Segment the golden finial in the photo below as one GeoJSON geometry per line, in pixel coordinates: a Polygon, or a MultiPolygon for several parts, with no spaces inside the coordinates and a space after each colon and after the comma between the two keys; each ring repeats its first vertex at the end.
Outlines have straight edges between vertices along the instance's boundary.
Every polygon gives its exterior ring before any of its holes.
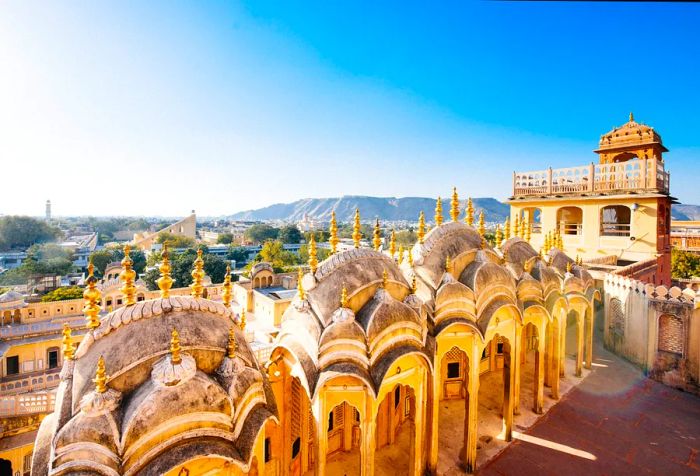
{"type": "Polygon", "coordinates": [[[473,226],[474,220],[474,210],[473,203],[471,197],[469,197],[467,203],[465,222],[470,226],[473,226]]]}
{"type": "Polygon", "coordinates": [[[543,249],[545,253],[549,252],[550,247],[551,245],[550,236],[550,232],[547,232],[545,235],[543,245],[543,249]]]}
{"type": "Polygon", "coordinates": [[[575,257],[574,263],[577,265],[579,265],[579,260],[580,258],[578,254],[575,257]]]}
{"type": "Polygon", "coordinates": [[[161,254],[162,259],[159,268],[160,272],[160,276],[157,281],[158,286],[160,290],[160,297],[164,299],[169,297],[171,288],[174,281],[171,276],[172,269],[169,258],[169,254],[166,242],[163,245],[163,250],[161,254]]]}
{"type": "Polygon", "coordinates": [[[86,280],[87,286],[83,292],[83,296],[85,300],[85,304],[83,308],[87,323],[87,327],[90,329],[94,329],[100,326],[99,314],[100,310],[99,302],[101,299],[101,291],[96,287],[97,279],[94,275],[94,266],[91,260],[88,266],[88,276],[86,280]]]}
{"type": "Polygon", "coordinates": [[[382,279],[382,286],[385,290],[387,288],[388,284],[388,273],[386,269],[383,270],[382,279]]]}
{"type": "Polygon", "coordinates": [[[484,237],[486,232],[485,227],[485,221],[484,212],[482,209],[479,214],[478,227],[478,231],[481,236],[484,237]]]}
{"type": "Polygon", "coordinates": [[[408,257],[407,255],[409,267],[410,266],[413,267],[414,261],[413,263],[412,248],[409,247],[408,252],[408,257]]]}
{"type": "Polygon", "coordinates": [[[398,263],[400,266],[403,262],[404,256],[405,251],[403,245],[401,245],[399,246],[398,255],[398,263]]]}
{"type": "Polygon", "coordinates": [[[390,237],[389,250],[391,257],[394,258],[396,251],[396,237],[395,230],[392,228],[390,237]]]}
{"type": "Polygon", "coordinates": [[[298,270],[297,284],[297,288],[300,300],[304,301],[305,297],[305,293],[302,282],[303,278],[303,272],[301,267],[299,267],[298,270]]]}
{"type": "Polygon", "coordinates": [[[173,329],[171,336],[170,348],[171,360],[172,364],[177,364],[181,363],[182,359],[180,354],[181,350],[179,335],[177,330],[173,329]]]}
{"type": "Polygon", "coordinates": [[[411,293],[414,294],[416,294],[417,290],[417,281],[415,273],[414,273],[412,277],[411,289],[411,293]]]}
{"type": "Polygon", "coordinates": [[[127,307],[136,303],[136,288],[134,283],[135,281],[136,273],[132,268],[133,262],[130,256],[130,245],[124,245],[124,257],[121,262],[122,270],[120,274],[120,278],[123,283],[122,287],[120,289],[124,297],[124,302],[127,307]]]}
{"type": "Polygon", "coordinates": [[[239,326],[242,332],[243,331],[245,330],[247,320],[246,319],[246,309],[242,307],[241,311],[239,325],[239,326]]]}
{"type": "Polygon", "coordinates": [[[73,360],[75,350],[72,338],[72,334],[70,326],[64,322],[63,327],[62,336],[63,334],[62,344],[63,356],[64,360],[73,360]]]}
{"type": "Polygon", "coordinates": [[[525,240],[529,243],[531,239],[532,228],[532,224],[529,219],[528,219],[526,223],[527,224],[525,234],[525,240]]]}
{"type": "Polygon", "coordinates": [[[572,261],[571,263],[570,261],[566,263],[566,271],[567,273],[571,273],[572,269],[572,261]]]}
{"type": "Polygon", "coordinates": [[[204,287],[202,283],[205,275],[204,270],[204,262],[202,258],[203,252],[201,248],[197,250],[197,257],[194,262],[194,266],[191,275],[193,280],[190,286],[191,290],[191,296],[197,298],[201,298],[203,295],[203,291],[204,287]]]}
{"type": "Polygon", "coordinates": [[[316,244],[313,232],[312,231],[310,238],[308,248],[308,252],[309,256],[308,260],[308,264],[310,267],[312,275],[313,273],[314,275],[317,269],[318,263],[316,244]]]}
{"type": "Polygon", "coordinates": [[[511,235],[510,218],[506,216],[506,219],[504,223],[504,239],[506,240],[510,239],[511,235]]]}
{"type": "Polygon", "coordinates": [[[222,287],[222,301],[225,307],[229,307],[231,303],[232,299],[232,291],[231,274],[230,276],[231,270],[230,265],[227,265],[226,270],[224,281],[222,287]]]}
{"type": "Polygon", "coordinates": [[[451,260],[449,256],[447,256],[445,262],[445,272],[446,272],[450,273],[452,270],[452,265],[451,260]]]}
{"type": "Polygon", "coordinates": [[[331,254],[337,253],[337,248],[339,241],[337,224],[335,211],[332,211],[331,215],[330,230],[329,244],[331,245],[331,254]]]}
{"type": "Polygon", "coordinates": [[[518,215],[516,215],[514,223],[514,236],[516,237],[520,237],[521,233],[521,230],[520,219],[518,215]]]}
{"type": "Polygon", "coordinates": [[[453,190],[451,202],[450,215],[453,222],[458,221],[459,215],[459,199],[456,187],[453,187],[453,190]]]}
{"type": "Polygon", "coordinates": [[[630,112],[629,115],[629,122],[634,122],[634,117],[633,112],[630,112]]]}
{"type": "Polygon", "coordinates": [[[104,393],[107,391],[107,387],[106,383],[107,379],[105,363],[103,356],[100,356],[98,360],[97,365],[95,377],[93,381],[95,384],[95,391],[98,393],[104,393]]]}
{"type": "Polygon", "coordinates": [[[556,243],[555,245],[558,249],[563,250],[563,240],[560,231],[558,230],[555,237],[556,241],[556,243]]]}
{"type": "Polygon", "coordinates": [[[229,330],[228,336],[227,349],[227,357],[231,358],[235,358],[235,353],[237,349],[237,345],[235,337],[235,332],[233,327],[232,326],[229,330]]]}
{"type": "Polygon", "coordinates": [[[340,304],[341,308],[347,308],[348,304],[348,300],[347,289],[344,283],[343,286],[341,293],[340,304]]]}
{"type": "Polygon", "coordinates": [[[502,230],[500,224],[497,224],[496,229],[495,236],[495,240],[496,246],[500,248],[503,241],[503,235],[502,230]]]}
{"type": "Polygon", "coordinates": [[[420,244],[423,244],[425,235],[425,230],[426,226],[425,223],[425,216],[423,211],[421,211],[419,216],[418,233],[417,231],[418,240],[420,244]]]}
{"type": "Polygon", "coordinates": [[[438,197],[436,203],[434,219],[435,223],[435,226],[438,227],[443,223],[442,202],[441,197],[438,197]]]}
{"type": "Polygon", "coordinates": [[[360,247],[361,233],[361,228],[360,215],[359,208],[356,208],[354,217],[354,221],[352,237],[354,245],[356,249],[360,247]]]}
{"type": "Polygon", "coordinates": [[[379,251],[380,248],[382,243],[379,219],[377,218],[375,222],[375,224],[373,232],[373,246],[375,251],[379,251]]]}

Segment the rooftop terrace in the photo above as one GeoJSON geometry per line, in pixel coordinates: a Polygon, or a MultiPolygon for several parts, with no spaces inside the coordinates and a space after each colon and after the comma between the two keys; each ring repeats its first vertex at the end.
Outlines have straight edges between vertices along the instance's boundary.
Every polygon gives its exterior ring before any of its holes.
{"type": "Polygon", "coordinates": [[[664,162],[655,158],[648,159],[635,159],[624,162],[605,164],[592,164],[574,167],[524,172],[514,172],[512,199],[572,195],[610,195],[620,193],[651,193],[668,194],[670,189],[670,174],[664,170],[664,162]]]}

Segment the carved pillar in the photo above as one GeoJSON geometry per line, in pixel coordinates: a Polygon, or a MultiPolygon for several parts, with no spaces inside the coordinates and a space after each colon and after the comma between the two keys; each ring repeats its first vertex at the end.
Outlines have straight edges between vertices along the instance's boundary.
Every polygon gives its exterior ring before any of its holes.
{"type": "Polygon", "coordinates": [[[553,324],[549,321],[545,326],[544,341],[545,339],[544,362],[545,367],[544,378],[544,385],[551,388],[552,374],[552,366],[553,344],[553,324]]]}
{"type": "Polygon", "coordinates": [[[481,351],[477,345],[473,343],[473,348],[468,358],[469,364],[469,370],[467,382],[467,394],[465,398],[465,423],[464,446],[462,457],[466,472],[471,474],[475,472],[476,468],[478,433],[478,404],[479,386],[480,382],[479,377],[479,367],[481,351]]]}
{"type": "Polygon", "coordinates": [[[577,345],[576,360],[576,364],[575,377],[581,377],[582,375],[583,362],[584,342],[584,327],[585,311],[582,315],[578,310],[578,318],[576,322],[577,330],[577,345]]]}
{"type": "Polygon", "coordinates": [[[328,417],[326,413],[326,409],[323,403],[325,399],[325,392],[321,391],[317,396],[314,403],[315,413],[318,416],[317,431],[315,450],[316,448],[315,469],[314,474],[317,476],[325,476],[326,472],[325,468],[326,464],[327,450],[328,443],[326,430],[327,426],[326,422],[328,417]]]}
{"type": "Polygon", "coordinates": [[[432,401],[430,416],[430,438],[429,467],[431,474],[437,474],[437,469],[439,449],[439,408],[441,394],[440,389],[442,377],[440,363],[441,359],[440,352],[440,344],[437,342],[435,356],[433,364],[434,374],[432,380],[432,393],[431,397],[432,401]]]}
{"type": "Polygon", "coordinates": [[[558,316],[554,316],[552,323],[552,345],[553,343],[552,356],[551,381],[550,380],[551,388],[551,397],[556,400],[559,400],[559,395],[561,368],[561,357],[560,355],[562,351],[561,342],[561,311],[558,316]]]}
{"type": "Polygon", "coordinates": [[[544,340],[538,338],[538,346],[535,355],[534,394],[534,404],[533,411],[537,414],[543,413],[544,384],[545,376],[545,367],[544,350],[546,346],[544,340]]]}
{"type": "Polygon", "coordinates": [[[511,347],[511,352],[513,355],[513,371],[514,375],[513,382],[513,411],[515,415],[520,414],[520,387],[522,356],[523,351],[526,347],[522,345],[522,335],[523,327],[516,324],[515,335],[515,345],[511,347]]]}
{"type": "Polygon", "coordinates": [[[427,371],[423,368],[420,372],[420,385],[414,391],[414,409],[412,409],[413,417],[413,445],[413,461],[412,475],[419,476],[423,474],[423,450],[425,418],[427,383],[427,371]]]}
{"type": "Polygon", "coordinates": [[[362,417],[360,450],[361,454],[361,476],[372,476],[374,473],[374,465],[376,446],[376,417],[371,417],[375,412],[368,408],[372,404],[366,404],[362,417]]]}
{"type": "Polygon", "coordinates": [[[586,329],[586,362],[585,367],[590,370],[592,368],[593,350],[593,343],[594,321],[594,302],[592,301],[588,307],[587,311],[588,319],[585,319],[586,329]]]}
{"type": "Polygon", "coordinates": [[[504,366],[503,370],[504,386],[503,415],[505,434],[505,441],[512,441],[512,433],[514,406],[515,394],[514,396],[515,386],[515,367],[517,359],[517,339],[515,339],[516,345],[504,344],[504,366]]]}

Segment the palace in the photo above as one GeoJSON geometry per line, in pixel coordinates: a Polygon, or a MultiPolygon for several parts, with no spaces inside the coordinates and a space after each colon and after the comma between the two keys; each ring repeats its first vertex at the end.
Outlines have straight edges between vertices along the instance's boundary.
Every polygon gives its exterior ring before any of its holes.
{"type": "Polygon", "coordinates": [[[276,274],[269,263],[256,263],[246,280],[212,285],[204,274],[201,250],[194,264],[191,287],[174,289],[168,253],[163,253],[157,291],[149,291],[135,276],[127,247],[123,261],[108,266],[101,281],[89,274],[83,300],[27,304],[14,292],[0,297],[3,337],[18,338],[2,346],[4,408],[32,420],[19,422],[33,432],[6,432],[17,447],[7,463],[34,475],[368,475],[472,473],[513,439],[516,428],[528,428],[593,368],[593,333],[599,334],[607,346],[668,385],[696,392],[700,371],[700,311],[700,298],[694,290],[667,287],[671,196],[661,154],[666,151],[656,131],[631,121],[601,138],[599,165],[515,174],[510,218],[487,240],[484,214],[475,217],[471,200],[460,202],[456,189],[446,207],[450,220],[443,221],[443,202],[438,198],[430,230],[421,212],[415,245],[398,252],[393,233],[383,236],[378,222],[366,242],[360,231],[360,211],[356,211],[351,243],[341,247],[335,217],[330,221],[330,256],[319,263],[313,239],[308,244],[309,262],[295,273],[276,274]],[[30,400],[43,391],[44,401],[30,400]]]}

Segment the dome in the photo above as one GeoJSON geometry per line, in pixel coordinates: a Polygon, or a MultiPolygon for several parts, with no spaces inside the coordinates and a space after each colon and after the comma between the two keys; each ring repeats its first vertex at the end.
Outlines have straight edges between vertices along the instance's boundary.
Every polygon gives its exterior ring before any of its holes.
{"type": "Polygon", "coordinates": [[[81,342],[70,365],[64,367],[58,393],[56,415],[41,426],[39,433],[50,433],[51,438],[37,437],[36,461],[48,461],[47,467],[33,468],[33,474],[59,473],[73,467],[100,474],[122,474],[129,473],[158,474],[181,465],[185,447],[224,458],[244,469],[249,465],[255,439],[268,418],[275,419],[277,410],[269,384],[243,334],[235,323],[230,309],[206,299],[187,296],[173,296],[168,298],[151,300],[120,308],[103,317],[98,328],[89,332],[81,342]],[[101,368],[105,381],[103,390],[93,382],[101,368]]]}
{"type": "Polygon", "coordinates": [[[662,151],[666,152],[667,150],[662,144],[662,140],[659,134],[650,126],[636,122],[632,113],[630,113],[629,121],[621,126],[617,127],[602,135],[599,144],[599,149],[595,152],[602,152],[604,151],[643,145],[657,145],[662,151]]]}
{"type": "Polygon", "coordinates": [[[17,292],[13,291],[8,291],[0,296],[0,310],[12,310],[22,308],[26,306],[23,295],[17,292]]]}

